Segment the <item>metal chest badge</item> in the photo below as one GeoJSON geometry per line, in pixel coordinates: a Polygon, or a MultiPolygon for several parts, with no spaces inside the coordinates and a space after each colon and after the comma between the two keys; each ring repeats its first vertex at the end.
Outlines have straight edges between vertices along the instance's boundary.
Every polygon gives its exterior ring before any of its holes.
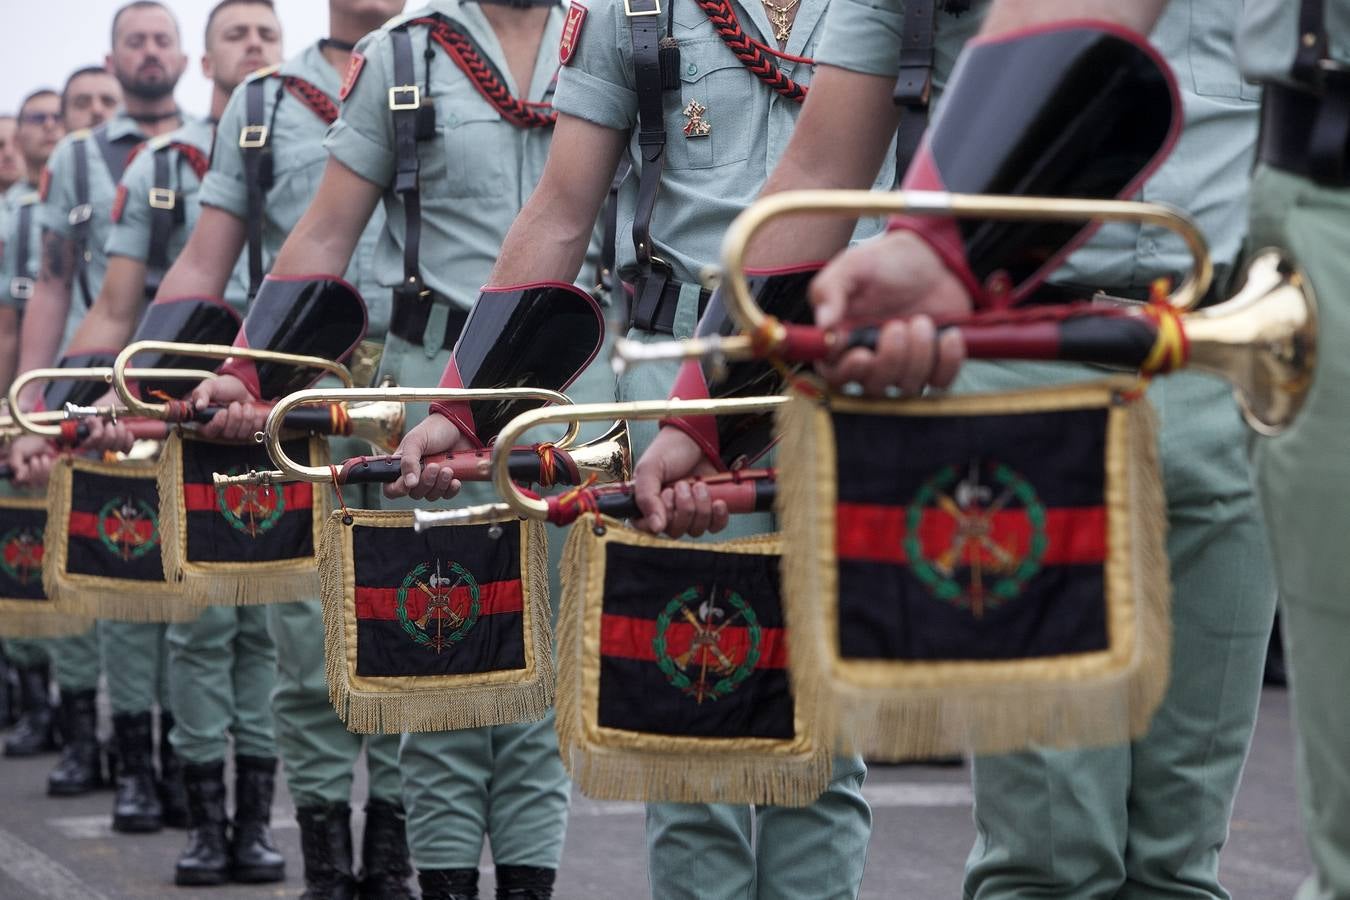
{"type": "Polygon", "coordinates": [[[561,65],[568,65],[572,58],[579,43],[582,27],[588,12],[587,6],[573,0],[568,10],[559,45],[559,59],[561,65]]]}
{"type": "Polygon", "coordinates": [[[709,136],[711,131],[711,125],[704,117],[708,111],[706,106],[694,98],[688,103],[681,112],[688,120],[682,129],[686,139],[700,138],[709,136]]]}

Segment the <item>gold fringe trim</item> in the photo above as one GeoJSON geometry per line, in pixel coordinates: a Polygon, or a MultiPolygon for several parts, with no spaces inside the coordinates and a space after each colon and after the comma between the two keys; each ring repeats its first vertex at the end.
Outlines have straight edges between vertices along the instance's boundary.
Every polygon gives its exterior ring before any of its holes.
{"type": "Polygon", "coordinates": [[[93,620],[63,615],[51,610],[51,601],[12,601],[0,600],[0,638],[42,638],[63,637],[83,634],[90,628],[93,620]]]}
{"type": "Polygon", "coordinates": [[[754,537],[715,544],[693,545],[638,533],[607,517],[603,537],[594,534],[590,517],[573,526],[565,547],[562,576],[564,591],[559,615],[558,636],[559,678],[556,723],[560,753],[569,775],[584,794],[595,799],[687,803],[749,803],[804,807],[815,801],[828,786],[833,760],[813,734],[815,691],[794,692],[797,739],[790,741],[735,739],[679,738],[601,728],[597,720],[599,665],[599,625],[602,613],[606,542],[613,540],[653,547],[695,548],[718,552],[779,553],[777,536],[754,537]]]}
{"type": "MultiPolygon", "coordinates": [[[[377,677],[356,675],[357,633],[351,527],[343,526],[341,510],[329,515],[321,538],[318,567],[325,637],[325,669],[331,703],[350,731],[360,734],[395,734],[409,732],[445,731],[537,721],[546,717],[554,702],[554,676],[548,581],[547,536],[542,522],[519,522],[523,546],[521,575],[524,594],[525,669],[474,675],[377,677]]],[[[412,529],[413,519],[410,511],[350,509],[355,525],[412,529]]],[[[499,521],[508,528],[520,521],[507,516],[499,521]]]]}
{"type": "MultiPolygon", "coordinates": [[[[108,463],[65,457],[55,461],[50,478],[48,494],[48,514],[44,539],[43,587],[54,607],[61,615],[87,619],[106,619],[135,622],[184,622],[196,618],[201,611],[183,603],[178,586],[167,581],[152,582],[68,573],[68,531],[71,508],[73,478],[75,470],[116,477],[154,476],[155,462],[147,460],[126,460],[108,463]]],[[[161,555],[165,538],[161,522],[161,555]]]]}
{"type": "MultiPolygon", "coordinates": [[[[187,517],[183,470],[183,441],[194,439],[174,432],[165,443],[158,470],[162,551],[166,573],[181,586],[183,599],[197,610],[214,605],[257,605],[288,602],[316,597],[320,588],[317,572],[317,552],[332,502],[324,485],[313,484],[312,538],[316,553],[314,557],[258,562],[194,562],[188,558],[186,525],[187,517]]],[[[310,457],[314,465],[327,465],[329,458],[327,440],[313,435],[310,439],[310,457]]]]}
{"type": "Polygon", "coordinates": [[[1085,747],[1119,744],[1144,735],[1167,687],[1170,661],[1170,588],[1165,541],[1166,506],[1159,473],[1152,410],[1146,401],[1119,402],[1136,384],[1129,378],[1001,395],[971,395],[890,405],[831,398],[834,407],[877,414],[962,414],[1109,407],[1106,504],[1108,509],[1109,549],[1107,565],[1108,651],[1027,661],[904,663],[841,660],[837,652],[837,561],[835,551],[836,460],[830,409],[818,399],[799,394],[780,412],[779,503],[784,530],[783,576],[794,689],[813,682],[821,693],[817,725],[841,752],[859,752],[878,760],[904,760],[960,753],[1003,753],[1036,746],[1085,747]]]}

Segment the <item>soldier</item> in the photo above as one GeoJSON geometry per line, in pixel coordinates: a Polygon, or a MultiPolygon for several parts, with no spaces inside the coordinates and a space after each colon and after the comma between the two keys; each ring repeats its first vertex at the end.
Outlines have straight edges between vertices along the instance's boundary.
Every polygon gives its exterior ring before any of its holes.
{"type": "MultiPolygon", "coordinates": [[[[716,261],[718,242],[734,215],[758,192],[792,134],[824,22],[824,0],[779,4],[676,1],[668,6],[642,2],[572,6],[561,47],[562,68],[555,105],[561,115],[541,182],[511,228],[489,285],[513,285],[574,278],[582,261],[586,236],[610,186],[610,174],[627,149],[637,174],[619,194],[620,271],[632,292],[629,338],[648,341],[688,335],[708,298],[698,281],[702,268],[716,261]]],[[[853,897],[858,891],[871,821],[861,790],[865,767],[856,759],[838,759],[829,789],[806,809],[688,804],[649,804],[647,828],[651,885],[656,897],[760,896],[767,897],[853,897]]],[[[395,490],[432,499],[456,490],[451,473],[438,465],[419,466],[422,455],[469,446],[450,417],[433,415],[409,434],[401,448],[405,477],[395,490]]],[[[674,380],[674,366],[646,366],[619,379],[623,399],[664,398],[674,380]]],[[[652,429],[636,421],[629,424],[639,449],[650,441],[652,429]]],[[[763,517],[749,527],[767,528],[763,517]]]]}
{"type": "MultiPolygon", "coordinates": [[[[1228,388],[1216,378],[1185,372],[1153,385],[1148,393],[1159,411],[1174,593],[1172,682],[1147,736],[1125,746],[1077,751],[1035,751],[975,760],[976,840],[967,862],[964,897],[1228,896],[1218,881],[1218,860],[1255,718],[1275,593],[1245,453],[1245,433],[1228,388]]],[[[1231,271],[1243,238],[1239,208],[1256,128],[1254,94],[1236,70],[1232,48],[1239,3],[1197,2],[1173,5],[1152,30],[1152,39],[1178,73],[1187,121],[1179,148],[1143,188],[1145,197],[1175,203],[1198,216],[1223,275],[1231,271]]],[[[914,312],[946,314],[970,310],[971,292],[932,250],[922,220],[897,220],[892,232],[872,246],[848,251],[823,272],[814,285],[818,322],[914,312]]],[[[903,33],[912,11],[838,0],[821,53],[824,85],[803,116],[847,130],[879,152],[877,134],[869,131],[901,69],[903,33]]],[[[1100,287],[1112,295],[1144,299],[1151,279],[1183,270],[1188,256],[1177,237],[1123,224],[1105,228],[1053,278],[1081,297],[1100,287]]],[[[827,370],[837,383],[857,382],[878,395],[896,386],[907,392],[950,380],[961,351],[959,340],[935,345],[932,321],[921,316],[890,326],[878,352],[853,351],[827,370]]],[[[969,364],[961,371],[959,390],[1007,390],[1092,377],[1094,371],[1072,366],[969,364]]],[[[925,144],[936,155],[958,134],[966,144],[1000,147],[999,138],[965,108],[946,106],[925,144]]],[[[977,16],[938,15],[936,84],[942,84],[955,52],[989,6],[973,3],[977,16]]],[[[1030,25],[1062,15],[1063,4],[1041,4],[1044,14],[1027,22],[1013,4],[996,4],[984,19],[983,40],[1030,25]]],[[[788,153],[799,172],[831,151],[803,137],[788,153]]],[[[846,160],[815,170],[815,177],[831,185],[858,179],[846,160]]],[[[906,184],[921,188],[944,161],[931,155],[912,167],[906,184]]],[[[1143,17],[1105,5],[1090,12],[1137,28],[1149,26],[1143,17]]],[[[980,84],[971,91],[995,106],[994,86],[980,84]]],[[[829,253],[834,248],[807,245],[807,253],[829,253]]]]}
{"type": "MultiPolygon", "coordinates": [[[[273,258],[311,200],[327,157],[322,145],[324,133],[338,114],[338,95],[354,44],[402,9],[402,0],[329,0],[329,36],[276,69],[255,74],[236,91],[222,115],[212,165],[202,184],[200,217],[184,249],[160,286],[160,297],[217,296],[225,288],[235,261],[247,245],[250,291],[256,293],[273,258]]],[[[348,732],[329,702],[323,658],[323,626],[317,599],[267,606],[268,626],[278,653],[277,685],[272,700],[276,738],[300,826],[308,898],[353,897],[350,807],[353,768],[364,747],[370,778],[363,852],[365,862],[361,896],[407,898],[408,859],[397,757],[398,735],[363,737],[348,732]]],[[[363,232],[346,270],[347,279],[371,299],[371,328],[381,334],[389,315],[369,263],[383,219],[377,214],[363,232]]]]}
{"type": "MultiPolygon", "coordinates": [[[[37,213],[39,202],[37,191],[41,174],[53,149],[47,145],[45,122],[42,137],[34,140],[34,153],[23,184],[27,187],[14,210],[13,229],[8,235],[3,264],[4,280],[0,282],[0,294],[16,311],[16,320],[31,293],[40,262],[41,222],[37,213]]],[[[49,647],[65,645],[43,640],[6,640],[5,647],[18,672],[23,713],[17,728],[5,743],[5,755],[23,756],[54,749],[48,691],[49,647]]],[[[58,135],[71,131],[95,127],[112,115],[120,104],[121,89],[117,81],[105,69],[91,67],[78,70],[68,78],[60,99],[61,122],[58,135]]],[[[81,759],[97,757],[98,748],[69,744],[72,758],[63,762],[67,765],[76,765],[81,759]]],[[[74,781],[77,786],[86,785],[93,776],[88,765],[81,766],[87,775],[74,781]]],[[[97,653],[97,645],[86,640],[80,652],[97,653]]],[[[85,687],[83,680],[69,687],[71,694],[85,687]]]]}
{"type": "MultiPolygon", "coordinates": [[[[138,0],[121,8],[114,17],[108,66],[124,90],[125,106],[120,114],[93,131],[70,134],[56,149],[45,174],[42,194],[43,260],[34,293],[25,311],[19,371],[52,364],[97,295],[107,269],[106,242],[117,181],[134,148],[148,138],[174,130],[183,123],[172,93],[185,67],[176,20],[165,6],[151,0],[138,0]]],[[[159,831],[165,819],[181,827],[186,820],[183,790],[172,752],[161,752],[161,762],[168,762],[157,790],[151,758],[152,732],[148,712],[159,702],[162,733],[170,728],[162,671],[167,660],[162,623],[100,622],[98,642],[104,657],[117,662],[105,668],[120,759],[113,816],[115,831],[159,831]]],[[[69,642],[56,657],[59,684],[79,687],[62,695],[67,734],[78,737],[67,756],[70,766],[54,770],[48,789],[54,793],[78,793],[97,785],[94,713],[98,655],[92,651],[89,638],[78,653],[69,642]]],[[[49,465],[29,458],[49,458],[46,443],[20,439],[10,449],[18,483],[25,483],[49,465]]]]}
{"type": "MultiPolygon", "coordinates": [[[[170,705],[179,712],[170,732],[160,734],[182,760],[190,827],[188,845],[175,867],[175,883],[182,885],[217,884],[227,881],[264,882],[284,880],[284,861],[271,842],[269,825],[276,757],[270,701],[277,665],[263,606],[213,606],[193,622],[168,626],[170,705]],[[232,736],[236,778],[234,817],[225,816],[224,759],[232,736]]],[[[202,67],[213,86],[210,117],[151,140],[136,154],[121,181],[106,250],[110,262],[98,297],[67,349],[72,355],[126,344],[170,261],[177,256],[198,218],[200,183],[209,164],[215,127],[234,89],[251,73],[281,60],[281,29],[271,0],[223,0],[208,14],[202,67]]],[[[241,257],[223,297],[242,311],[247,290],[241,257]]],[[[123,438],[115,427],[107,440],[123,438]]]]}

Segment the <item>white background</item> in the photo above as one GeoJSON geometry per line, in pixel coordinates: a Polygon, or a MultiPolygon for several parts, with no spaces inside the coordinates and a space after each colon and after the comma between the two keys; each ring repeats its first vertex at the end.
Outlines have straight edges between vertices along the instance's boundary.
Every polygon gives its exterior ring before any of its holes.
{"type": "MultiPolygon", "coordinates": [[[[0,93],[0,113],[15,113],[22,98],[38,86],[60,90],[69,72],[86,65],[102,65],[109,47],[111,18],[126,0],[0,0],[0,93]]],[[[193,115],[203,116],[209,111],[210,85],[202,76],[200,66],[206,17],[217,0],[164,0],[180,21],[184,46],[190,61],[176,93],[180,106],[193,115]]],[[[328,3],[324,0],[277,0],[276,6],[283,25],[285,56],[291,56],[326,34],[328,3]]]]}

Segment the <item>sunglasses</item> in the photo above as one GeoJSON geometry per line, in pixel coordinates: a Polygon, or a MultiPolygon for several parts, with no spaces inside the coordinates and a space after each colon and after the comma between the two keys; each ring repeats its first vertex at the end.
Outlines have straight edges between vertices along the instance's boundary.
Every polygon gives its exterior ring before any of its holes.
{"type": "Polygon", "coordinates": [[[40,112],[25,112],[20,117],[20,121],[25,124],[41,126],[49,122],[54,123],[59,123],[61,119],[60,113],[40,112]]]}

